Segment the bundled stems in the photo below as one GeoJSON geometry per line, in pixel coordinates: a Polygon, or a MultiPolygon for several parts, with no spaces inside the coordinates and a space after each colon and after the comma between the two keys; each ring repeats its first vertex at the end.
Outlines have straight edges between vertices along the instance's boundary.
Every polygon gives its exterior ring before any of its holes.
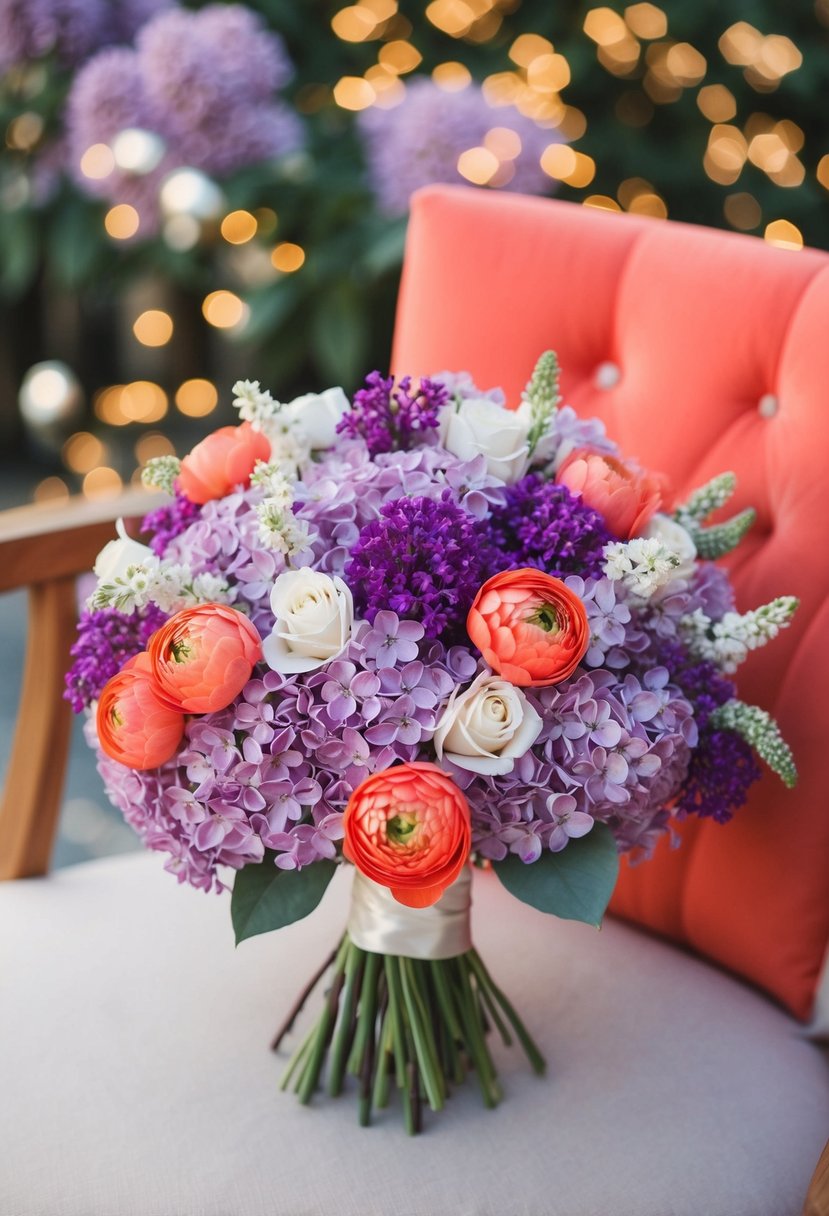
{"type": "Polygon", "coordinates": [[[333,965],[322,1011],[288,1062],[281,1088],[292,1084],[302,1103],[308,1103],[323,1083],[331,1097],[342,1093],[348,1074],[357,1079],[359,1123],[368,1126],[373,1111],[388,1105],[392,1080],[402,1096],[406,1129],[412,1135],[421,1130],[423,1100],[434,1111],[441,1110],[453,1086],[461,1083],[469,1070],[474,1070],[485,1106],[494,1107],[502,1096],[487,1038],[490,1029],[496,1030],[507,1047],[517,1038],[536,1074],[544,1072],[544,1060],[513,1007],[491,977],[475,949],[450,959],[428,961],[368,952],[355,945],[347,935],[307,987],[275,1039],[276,1048],[306,1000],[327,969],[333,965]]]}

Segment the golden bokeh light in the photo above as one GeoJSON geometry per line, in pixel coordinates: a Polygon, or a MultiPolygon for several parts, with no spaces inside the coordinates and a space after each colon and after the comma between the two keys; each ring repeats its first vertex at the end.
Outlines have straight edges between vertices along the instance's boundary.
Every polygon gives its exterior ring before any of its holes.
{"type": "Polygon", "coordinates": [[[338,81],[333,90],[334,101],[340,108],[352,111],[359,111],[367,108],[373,104],[377,95],[371,84],[364,77],[344,76],[338,81]]]}
{"type": "Polygon", "coordinates": [[[584,188],[594,179],[596,170],[595,161],[589,156],[576,150],[565,144],[551,144],[543,151],[540,161],[543,171],[551,177],[575,188],[584,188]]]}
{"type": "Polygon", "coordinates": [[[175,455],[175,448],[169,438],[160,432],[147,432],[138,439],[134,446],[134,454],[137,461],[142,465],[146,464],[149,460],[164,456],[175,455]]]}
{"type": "Polygon", "coordinates": [[[675,44],[668,49],[665,59],[665,67],[673,81],[685,87],[690,87],[697,84],[705,75],[707,68],[707,62],[704,56],[690,44],[685,42],[675,44]]]}
{"type": "Polygon", "coordinates": [[[519,134],[509,128],[503,127],[494,127],[488,131],[484,138],[484,147],[494,154],[501,161],[515,159],[521,154],[522,144],[519,134]]]}
{"type": "Polygon", "coordinates": [[[598,194],[594,194],[586,197],[582,202],[584,206],[611,211],[619,212],[622,210],[618,203],[610,196],[598,194]]]}
{"type": "Polygon", "coordinates": [[[486,147],[481,146],[466,150],[460,154],[457,164],[458,172],[468,181],[476,185],[487,185],[493,180],[501,167],[501,163],[497,155],[486,147]]]}
{"type": "Polygon", "coordinates": [[[214,411],[218,403],[218,393],[216,387],[211,381],[200,378],[195,378],[184,381],[175,392],[175,404],[180,413],[188,417],[205,417],[214,411]]]}
{"type": "Polygon", "coordinates": [[[527,80],[530,87],[537,91],[545,93],[558,93],[569,84],[571,79],[570,67],[566,59],[560,54],[550,53],[538,56],[532,60],[527,69],[527,80]]]}
{"type": "Polygon", "coordinates": [[[445,61],[434,68],[431,75],[435,84],[445,92],[460,92],[470,84],[472,78],[469,69],[463,64],[457,61],[445,61]]]}
{"type": "Polygon", "coordinates": [[[615,75],[620,76],[630,75],[638,64],[641,48],[639,41],[630,35],[608,45],[601,45],[597,51],[597,57],[602,66],[615,75]]]}
{"type": "Polygon", "coordinates": [[[666,203],[659,195],[653,192],[643,192],[638,194],[632,199],[628,209],[630,213],[635,214],[649,216],[653,218],[663,219],[667,218],[668,212],[666,203]]]}
{"type": "Polygon", "coordinates": [[[251,240],[256,234],[258,226],[256,216],[245,210],[235,210],[224,217],[220,226],[221,236],[229,243],[235,245],[243,244],[251,240]]]}
{"type": "Polygon", "coordinates": [[[151,309],[143,312],[137,317],[132,327],[135,338],[143,345],[150,347],[158,347],[166,345],[172,337],[174,328],[172,317],[163,310],[151,309]]]}
{"type": "Polygon", "coordinates": [[[369,68],[365,74],[365,78],[374,90],[375,94],[374,104],[380,108],[391,109],[402,101],[405,94],[405,85],[398,74],[378,63],[369,68]]]}
{"type": "Polygon", "coordinates": [[[115,166],[114,156],[110,147],[102,143],[97,143],[86,149],[80,160],[80,168],[84,176],[91,180],[103,180],[111,174],[115,166]]]}
{"type": "Polygon", "coordinates": [[[398,39],[388,42],[380,49],[378,57],[380,64],[385,68],[397,74],[406,74],[418,67],[422,60],[421,54],[410,42],[398,39]]]}
{"type": "Polygon", "coordinates": [[[452,37],[461,38],[469,32],[478,15],[473,7],[464,0],[433,0],[425,9],[425,16],[436,28],[452,37]]]}
{"type": "Polygon", "coordinates": [[[600,47],[606,47],[622,41],[630,36],[628,28],[623,18],[611,9],[607,7],[598,7],[588,11],[584,19],[583,28],[585,34],[600,47]]]}
{"type": "Polygon", "coordinates": [[[512,44],[508,53],[511,60],[521,67],[528,68],[532,61],[538,57],[544,55],[552,54],[554,48],[552,43],[547,39],[537,34],[527,33],[518,36],[512,44]]]}
{"type": "Polygon", "coordinates": [[[763,36],[756,28],[745,21],[740,21],[731,25],[721,36],[718,41],[718,46],[724,58],[731,64],[743,66],[752,64],[758,57],[762,46],[763,36]]]}
{"type": "Polygon", "coordinates": [[[25,112],[12,119],[7,128],[6,135],[6,145],[12,149],[27,152],[34,148],[40,139],[44,128],[44,120],[39,114],[32,112],[25,112]]]}
{"type": "Polygon", "coordinates": [[[299,245],[292,242],[280,242],[271,253],[271,262],[275,269],[283,273],[294,273],[302,267],[306,259],[305,250],[299,245]]]}
{"type": "Polygon", "coordinates": [[[118,240],[125,240],[134,236],[138,231],[140,224],[140,218],[136,209],[128,204],[116,204],[106,214],[104,218],[104,224],[107,234],[112,238],[118,240]]]}
{"type": "Polygon", "coordinates": [[[733,227],[743,231],[749,231],[758,227],[762,219],[762,211],[756,198],[748,192],[738,192],[727,196],[724,202],[723,209],[726,220],[733,227]]]}
{"type": "Polygon", "coordinates": [[[824,189],[829,190],[829,153],[821,157],[816,170],[816,176],[819,183],[824,189]]]}
{"type": "Polygon", "coordinates": [[[697,105],[701,112],[709,121],[717,123],[725,123],[735,117],[737,110],[736,101],[732,92],[725,86],[721,84],[715,84],[702,87],[697,96],[697,105]]]}
{"type": "Polygon", "coordinates": [[[168,408],[168,398],[161,386],[151,381],[137,380],[124,385],[121,390],[119,404],[121,412],[128,422],[151,423],[159,421],[166,416],[168,408]]]}
{"type": "Polygon", "coordinates": [[[63,446],[61,452],[62,461],[73,473],[85,474],[106,460],[107,452],[104,444],[95,436],[89,432],[81,431],[70,436],[63,446]]]}
{"type": "Polygon", "coordinates": [[[82,493],[86,498],[98,500],[105,500],[117,497],[122,488],[122,479],[115,469],[107,466],[100,466],[87,473],[82,482],[82,493]]]}
{"type": "Polygon", "coordinates": [[[785,166],[791,154],[787,146],[776,131],[771,131],[755,135],[751,140],[748,146],[748,158],[752,164],[770,174],[780,172],[785,166]]]}
{"type": "Polygon", "coordinates": [[[644,40],[652,40],[662,38],[667,34],[668,26],[667,16],[662,10],[652,3],[636,3],[625,8],[624,13],[625,22],[633,34],[644,40]]]}
{"type": "Polygon", "coordinates": [[[218,290],[208,294],[202,302],[202,313],[209,324],[217,328],[231,328],[241,325],[246,321],[249,311],[248,307],[241,298],[234,293],[227,290],[218,290]]]}
{"type": "Polygon", "coordinates": [[[653,183],[641,177],[632,177],[622,181],[617,189],[617,197],[623,209],[629,210],[632,204],[638,196],[646,194],[655,194],[653,183]]]}
{"type": "Polygon", "coordinates": [[[784,219],[778,219],[769,223],[764,230],[764,240],[770,244],[782,249],[796,251],[803,248],[803,238],[799,229],[791,222],[784,219]]]}
{"type": "Polygon", "coordinates": [[[93,404],[96,417],[107,425],[116,426],[125,426],[130,420],[124,413],[121,407],[121,395],[125,386],[120,384],[116,384],[105,388],[95,394],[93,404]]]}
{"type": "Polygon", "coordinates": [[[575,142],[582,138],[587,128],[587,120],[585,114],[575,106],[565,106],[555,124],[565,139],[575,142]]]}
{"type": "Polygon", "coordinates": [[[63,501],[67,501],[70,496],[69,489],[65,482],[58,476],[49,476],[39,482],[35,488],[32,496],[35,503],[41,503],[63,501]]]}
{"type": "Polygon", "coordinates": [[[518,72],[507,71],[492,74],[485,78],[482,85],[483,96],[493,108],[508,105],[518,105],[524,95],[528,90],[525,82],[518,72]]]}

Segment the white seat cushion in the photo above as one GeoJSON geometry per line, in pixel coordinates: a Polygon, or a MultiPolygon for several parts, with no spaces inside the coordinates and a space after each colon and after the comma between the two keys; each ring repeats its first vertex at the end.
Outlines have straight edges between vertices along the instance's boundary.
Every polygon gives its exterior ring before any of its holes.
{"type": "Polygon", "coordinates": [[[268,1040],[302,985],[339,936],[347,898],[347,874],[334,881],[319,911],[297,926],[234,947],[227,901],[178,887],[151,855],[92,862],[37,880],[0,885],[0,1211],[5,1216],[350,1216],[436,1214],[514,1216],[796,1216],[829,1129],[829,1073],[826,1058],[785,1014],[732,978],[622,924],[610,922],[602,932],[545,917],[513,901],[490,874],[476,877],[474,931],[480,951],[523,1013],[549,1060],[548,1077],[536,1079],[517,1050],[497,1052],[506,1099],[496,1111],[483,1110],[472,1078],[418,1139],[407,1139],[397,1105],[378,1117],[371,1130],[357,1127],[354,1097],[319,1098],[310,1110],[277,1089],[283,1063],[268,1052],[268,1040]]]}

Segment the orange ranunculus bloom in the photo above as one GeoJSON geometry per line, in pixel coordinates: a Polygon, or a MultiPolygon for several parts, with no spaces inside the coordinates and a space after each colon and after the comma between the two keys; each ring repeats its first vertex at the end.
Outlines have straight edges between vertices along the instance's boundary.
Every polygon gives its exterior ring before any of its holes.
{"type": "Polygon", "coordinates": [[[518,686],[544,686],[558,683],[571,675],[588,648],[590,634],[586,611],[581,600],[559,579],[533,568],[524,568],[498,573],[486,581],[477,593],[467,619],[467,632],[491,668],[505,679],[518,686]]]}
{"type": "Polygon", "coordinates": [[[388,887],[397,902],[420,909],[434,904],[458,876],[469,855],[471,841],[470,810],[465,796],[446,773],[431,763],[412,762],[394,766],[371,775],[354,790],[344,812],[344,854],[364,874],[378,884],[388,887]]]}
{"type": "Polygon", "coordinates": [[[666,480],[660,475],[637,470],[608,455],[581,449],[572,453],[557,472],[557,481],[582,498],[583,502],[601,514],[610,532],[624,540],[640,535],[650,519],[662,504],[666,480]]]}
{"type": "Polygon", "coordinates": [[[251,621],[239,611],[226,605],[211,603],[184,609],[176,614],[149,638],[147,648],[159,694],[164,701],[184,712],[202,714],[224,709],[236,697],[250,678],[254,664],[262,657],[261,638],[251,621]]]}
{"type": "Polygon", "coordinates": [[[129,660],[104,686],[98,702],[96,726],[101,749],[111,758],[133,769],[148,769],[158,767],[174,755],[181,741],[184,729],[184,715],[164,702],[160,697],[146,651],[129,660]]]}
{"type": "Polygon", "coordinates": [[[182,461],[177,483],[179,490],[194,503],[203,504],[210,500],[226,496],[237,486],[247,484],[258,460],[268,461],[271,451],[270,441],[247,421],[240,425],[222,427],[208,435],[182,461]]]}

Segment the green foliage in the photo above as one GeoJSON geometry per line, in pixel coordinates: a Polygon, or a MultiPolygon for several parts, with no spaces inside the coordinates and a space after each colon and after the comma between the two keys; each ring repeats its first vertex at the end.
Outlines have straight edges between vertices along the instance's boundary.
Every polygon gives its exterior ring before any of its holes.
{"type": "Polygon", "coordinates": [[[493,869],[502,883],[516,898],[546,913],[599,926],[616,883],[619,863],[617,850],[610,828],[597,822],[586,836],[571,840],[563,851],[554,854],[545,849],[536,862],[526,864],[513,854],[493,865],[493,869]]]}
{"type": "Polygon", "coordinates": [[[275,867],[273,854],[267,853],[263,862],[256,865],[248,865],[238,872],[234,884],[231,901],[231,915],[237,945],[247,938],[284,927],[305,917],[317,907],[337,867],[333,861],[321,860],[300,870],[283,870],[275,867]]]}

